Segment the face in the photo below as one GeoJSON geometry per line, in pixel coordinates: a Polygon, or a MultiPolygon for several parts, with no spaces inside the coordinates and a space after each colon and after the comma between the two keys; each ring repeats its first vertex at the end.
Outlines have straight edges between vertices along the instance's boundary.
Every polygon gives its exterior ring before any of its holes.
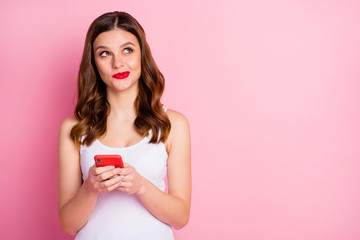
{"type": "Polygon", "coordinates": [[[94,59],[99,73],[103,81],[107,86],[107,91],[123,91],[131,89],[137,90],[138,80],[141,74],[141,52],[138,40],[133,34],[121,29],[115,29],[99,34],[93,43],[94,51],[94,59]]]}

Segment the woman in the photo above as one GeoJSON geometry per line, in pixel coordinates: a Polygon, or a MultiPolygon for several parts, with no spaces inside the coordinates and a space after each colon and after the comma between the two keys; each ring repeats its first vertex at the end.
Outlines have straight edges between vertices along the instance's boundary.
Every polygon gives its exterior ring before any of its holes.
{"type": "Polygon", "coordinates": [[[190,148],[190,134],[188,121],[185,116],[160,104],[160,99],[164,89],[164,78],[154,62],[142,27],[132,16],[124,12],[105,13],[93,21],[88,31],[78,77],[78,100],[74,115],[66,119],[60,127],[58,152],[59,164],[59,217],[63,231],[72,235],[76,235],[76,239],[173,239],[171,226],[178,230],[186,225],[189,219],[191,191],[190,148]],[[118,154],[122,156],[125,168],[115,168],[113,166],[95,167],[94,156],[99,154],[118,154]],[[165,192],[164,178],[167,173],[168,193],[165,192]]]}

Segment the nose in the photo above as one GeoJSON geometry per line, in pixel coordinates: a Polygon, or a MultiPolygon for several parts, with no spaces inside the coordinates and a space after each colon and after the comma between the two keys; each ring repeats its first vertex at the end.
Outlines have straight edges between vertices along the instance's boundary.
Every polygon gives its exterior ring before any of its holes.
{"type": "Polygon", "coordinates": [[[117,55],[114,55],[113,61],[112,62],[113,68],[119,68],[124,65],[124,62],[121,56],[117,55]]]}

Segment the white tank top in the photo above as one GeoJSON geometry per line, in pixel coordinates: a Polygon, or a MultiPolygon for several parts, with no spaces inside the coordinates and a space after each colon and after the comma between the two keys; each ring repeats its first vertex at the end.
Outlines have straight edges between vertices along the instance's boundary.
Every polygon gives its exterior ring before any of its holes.
{"type": "MultiPolygon", "coordinates": [[[[135,195],[129,195],[116,190],[100,194],[92,213],[87,223],[76,235],[76,240],[160,240],[173,240],[172,228],[152,215],[135,195]]],[[[94,163],[94,156],[98,154],[118,154],[122,156],[124,162],[133,166],[137,172],[150,181],[162,191],[166,190],[164,179],[167,172],[167,163],[168,155],[164,143],[155,144],[149,143],[152,135],[151,129],[148,136],[143,138],[140,142],[130,146],[121,148],[114,148],[103,145],[97,138],[90,146],[82,145],[80,148],[80,163],[84,182],[87,178],[89,169],[94,163]]],[[[163,105],[165,111],[168,109],[163,105]]]]}

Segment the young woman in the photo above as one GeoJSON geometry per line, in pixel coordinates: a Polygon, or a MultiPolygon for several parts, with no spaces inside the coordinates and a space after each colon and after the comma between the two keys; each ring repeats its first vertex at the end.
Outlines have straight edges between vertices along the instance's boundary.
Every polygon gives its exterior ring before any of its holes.
{"type": "Polygon", "coordinates": [[[78,101],[73,116],[65,119],[60,128],[58,149],[59,169],[59,215],[61,226],[64,232],[76,236],[77,240],[106,239],[173,239],[172,228],[180,229],[188,223],[189,218],[191,193],[190,146],[190,133],[188,121],[184,115],[161,104],[160,100],[164,89],[164,78],[155,63],[146,40],[144,31],[136,19],[124,12],[113,12],[104,14],[93,21],[88,31],[78,77],[78,101]],[[125,168],[116,168],[112,166],[96,167],[94,157],[100,154],[119,154],[124,162],[125,168]],[[164,178],[167,173],[168,192],[166,194],[164,178]]]}

